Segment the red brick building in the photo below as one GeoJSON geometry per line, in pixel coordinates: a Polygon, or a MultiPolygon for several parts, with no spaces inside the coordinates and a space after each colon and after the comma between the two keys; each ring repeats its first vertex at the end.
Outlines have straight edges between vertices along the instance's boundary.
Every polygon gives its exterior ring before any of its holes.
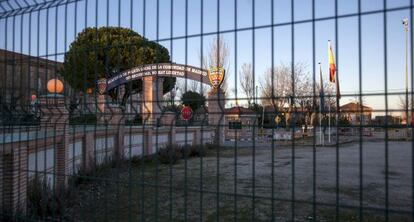
{"type": "Polygon", "coordinates": [[[22,110],[26,110],[29,103],[31,95],[35,94],[37,96],[41,95],[46,93],[46,85],[48,80],[58,76],[58,72],[64,65],[60,62],[54,61],[43,58],[26,55],[19,53],[6,50],[0,48],[0,105],[5,105],[17,111],[22,110]]]}
{"type": "Polygon", "coordinates": [[[225,136],[226,140],[251,140],[254,138],[253,131],[253,126],[257,128],[258,120],[258,116],[255,111],[243,107],[238,106],[230,108],[225,110],[225,136]]]}
{"type": "Polygon", "coordinates": [[[342,117],[347,119],[350,123],[352,125],[358,125],[363,124],[361,125],[366,125],[371,123],[373,109],[370,107],[363,105],[359,104],[361,103],[350,102],[340,107],[340,112],[342,117]]]}

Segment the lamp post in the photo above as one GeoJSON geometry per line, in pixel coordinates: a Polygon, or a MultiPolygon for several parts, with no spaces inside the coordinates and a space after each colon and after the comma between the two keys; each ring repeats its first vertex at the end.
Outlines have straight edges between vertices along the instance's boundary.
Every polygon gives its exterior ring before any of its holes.
{"type": "Polygon", "coordinates": [[[409,124],[409,118],[408,105],[409,107],[408,98],[408,26],[409,26],[408,22],[408,18],[404,18],[402,21],[403,27],[404,25],[405,37],[405,60],[406,64],[405,71],[405,79],[406,97],[406,124],[408,130],[409,124]]]}
{"type": "MultiPolygon", "coordinates": [[[[265,105],[262,101],[262,117],[261,121],[262,119],[261,124],[261,133],[264,141],[264,119],[265,109],[265,105]]],[[[256,86],[256,98],[258,95],[258,86],[256,86]]],[[[261,85],[260,87],[263,93],[263,88],[261,85]]],[[[258,101],[256,101],[256,104],[258,104],[258,101]]]]}

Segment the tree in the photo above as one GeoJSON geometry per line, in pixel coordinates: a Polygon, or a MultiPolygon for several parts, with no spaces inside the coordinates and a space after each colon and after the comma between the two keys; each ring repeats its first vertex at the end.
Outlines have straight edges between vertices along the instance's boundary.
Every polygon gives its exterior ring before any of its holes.
{"type": "MultiPolygon", "coordinates": [[[[361,96],[361,97],[358,95],[354,95],[350,100],[350,102],[353,102],[359,104],[366,104],[367,102],[366,103],[366,98],[365,96],[361,96]]],[[[405,104],[405,99],[404,102],[405,104]]]]}
{"type": "Polygon", "coordinates": [[[165,101],[167,106],[173,106],[175,103],[175,99],[177,95],[177,93],[178,87],[174,87],[172,90],[164,95],[164,101],[165,101]]]}
{"type": "Polygon", "coordinates": [[[408,115],[408,123],[412,124],[413,118],[414,120],[413,113],[413,100],[412,102],[410,95],[408,98],[408,108],[407,105],[407,99],[405,95],[403,96],[399,96],[399,103],[398,105],[400,113],[401,113],[402,119],[406,121],[407,123],[407,113],[408,115]]]}
{"type": "MultiPolygon", "coordinates": [[[[309,71],[307,71],[307,66],[302,63],[296,63],[293,68],[294,72],[292,72],[292,67],[284,64],[282,64],[272,69],[268,69],[265,75],[264,81],[262,83],[262,103],[268,106],[272,106],[277,110],[288,111],[286,114],[286,125],[290,122],[293,117],[298,121],[305,125],[305,128],[313,122],[315,112],[319,112],[320,100],[319,95],[320,85],[319,81],[311,79],[309,71]],[[292,116],[291,112],[296,111],[296,115],[301,112],[301,116],[292,116]],[[315,82],[315,92],[314,89],[314,80],[315,82]]],[[[325,100],[325,108],[328,104],[332,106],[333,99],[327,95],[332,95],[332,87],[328,84],[324,84],[325,100]]]]}
{"type": "Polygon", "coordinates": [[[183,93],[187,91],[190,91],[197,92],[204,95],[205,96],[207,96],[208,90],[207,85],[201,82],[189,79],[182,78],[178,78],[176,84],[177,87],[181,93],[183,93]]]}
{"type": "Polygon", "coordinates": [[[194,111],[201,107],[205,105],[206,100],[205,96],[202,95],[196,92],[190,91],[188,91],[181,95],[181,97],[182,103],[187,106],[191,106],[189,107],[194,111]]]}
{"type": "MultiPolygon", "coordinates": [[[[65,53],[64,66],[62,73],[64,79],[75,89],[84,92],[89,88],[95,87],[97,79],[102,78],[110,78],[118,73],[139,65],[155,63],[170,62],[169,50],[157,43],[149,41],[135,32],[129,29],[117,27],[102,27],[100,28],[85,28],[70,45],[69,51],[65,53]]],[[[121,104],[125,104],[128,97],[133,93],[138,93],[142,91],[142,80],[126,83],[124,95],[118,95],[120,91],[115,88],[108,93],[114,99],[123,96],[121,104]]],[[[167,93],[174,88],[176,79],[173,77],[165,77],[163,84],[163,93],[167,93]]]]}
{"type": "Polygon", "coordinates": [[[184,87],[185,89],[185,84],[187,84],[187,89],[193,91],[197,92],[198,90],[199,92],[200,85],[203,83],[196,81],[192,80],[188,80],[187,78],[187,82],[188,83],[184,82],[184,87]]]}
{"type": "Polygon", "coordinates": [[[241,66],[240,77],[240,84],[241,88],[243,91],[245,93],[249,108],[251,105],[253,100],[255,87],[253,81],[253,76],[252,67],[250,63],[245,63],[241,66]]]}
{"type": "Polygon", "coordinates": [[[262,102],[265,105],[269,105],[273,106],[278,109],[285,108],[292,104],[295,105],[295,103],[299,97],[299,95],[303,95],[303,93],[308,87],[308,79],[305,65],[300,63],[296,63],[294,68],[294,72],[292,76],[292,67],[282,64],[272,69],[268,69],[265,75],[264,80],[261,84],[262,84],[262,102]],[[294,79],[294,85],[292,83],[294,79]]]}

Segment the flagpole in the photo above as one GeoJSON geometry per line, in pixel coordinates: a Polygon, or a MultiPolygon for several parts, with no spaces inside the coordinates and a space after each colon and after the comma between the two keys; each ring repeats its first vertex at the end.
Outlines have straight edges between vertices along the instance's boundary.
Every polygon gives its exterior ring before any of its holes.
{"type": "MultiPolygon", "coordinates": [[[[320,134],[320,144],[323,145],[322,138],[322,101],[323,97],[322,99],[322,94],[320,93],[320,99],[321,101],[320,100],[319,111],[319,122],[320,126],[319,130],[320,134]]],[[[323,87],[321,72],[321,64],[319,61],[318,65],[319,63],[320,73],[320,81],[321,79],[320,85],[321,83],[320,87],[323,87]]],[[[324,90],[322,89],[320,89],[320,91],[321,92],[321,90],[324,90]]]]}
{"type": "Polygon", "coordinates": [[[336,80],[335,84],[336,82],[336,108],[337,106],[336,115],[336,122],[338,127],[336,129],[336,136],[338,143],[339,141],[338,133],[339,129],[338,131],[339,125],[339,118],[340,106],[340,102],[339,85],[338,72],[336,68],[335,76],[336,80]]]}
{"type": "Polygon", "coordinates": [[[331,132],[330,128],[331,122],[330,118],[331,114],[330,101],[328,104],[328,114],[329,112],[328,117],[328,141],[330,144],[331,140],[331,132]]]}
{"type": "Polygon", "coordinates": [[[339,117],[340,107],[339,109],[340,99],[340,93],[339,84],[338,71],[335,64],[333,56],[333,54],[331,46],[331,42],[332,41],[328,40],[328,54],[329,60],[330,78],[330,82],[335,83],[336,89],[336,109],[335,113],[336,121],[336,137],[338,142],[338,139],[339,117]],[[334,72],[334,76],[332,78],[332,72],[334,72]]]}
{"type": "MultiPolygon", "coordinates": [[[[336,137],[339,138],[338,135],[338,133],[339,129],[338,131],[339,125],[339,119],[340,105],[339,106],[340,102],[340,98],[341,97],[337,96],[337,105],[336,103],[337,109],[336,116],[336,120],[338,124],[337,124],[338,126],[336,130],[336,137]]],[[[338,140],[339,142],[339,139],[338,140]]]]}
{"type": "Polygon", "coordinates": [[[319,119],[320,127],[320,131],[319,129],[320,133],[320,143],[322,146],[322,120],[321,122],[322,118],[322,112],[320,111],[322,111],[320,107],[319,119]]]}
{"type": "MultiPolygon", "coordinates": [[[[408,99],[408,24],[408,18],[404,18],[402,21],[403,27],[404,25],[405,37],[405,61],[406,65],[405,70],[405,81],[406,99],[406,126],[408,130],[409,124],[409,113],[408,108],[409,104],[408,99]]],[[[408,134],[407,135],[408,137],[408,134]]]]}

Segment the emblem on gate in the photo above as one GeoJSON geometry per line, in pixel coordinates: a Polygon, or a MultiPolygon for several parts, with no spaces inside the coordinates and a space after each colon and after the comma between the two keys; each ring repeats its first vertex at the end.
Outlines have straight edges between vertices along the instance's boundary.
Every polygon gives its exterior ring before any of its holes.
{"type": "Polygon", "coordinates": [[[221,67],[211,67],[208,71],[208,76],[211,84],[215,89],[219,88],[222,83],[224,79],[225,74],[225,70],[221,67]]]}
{"type": "Polygon", "coordinates": [[[181,110],[181,118],[186,121],[190,120],[191,116],[192,118],[192,113],[193,113],[191,108],[188,106],[184,106],[181,110]]]}
{"type": "Polygon", "coordinates": [[[97,81],[97,86],[99,94],[101,94],[101,95],[105,93],[106,92],[107,84],[107,80],[104,78],[102,78],[97,81]]]}

